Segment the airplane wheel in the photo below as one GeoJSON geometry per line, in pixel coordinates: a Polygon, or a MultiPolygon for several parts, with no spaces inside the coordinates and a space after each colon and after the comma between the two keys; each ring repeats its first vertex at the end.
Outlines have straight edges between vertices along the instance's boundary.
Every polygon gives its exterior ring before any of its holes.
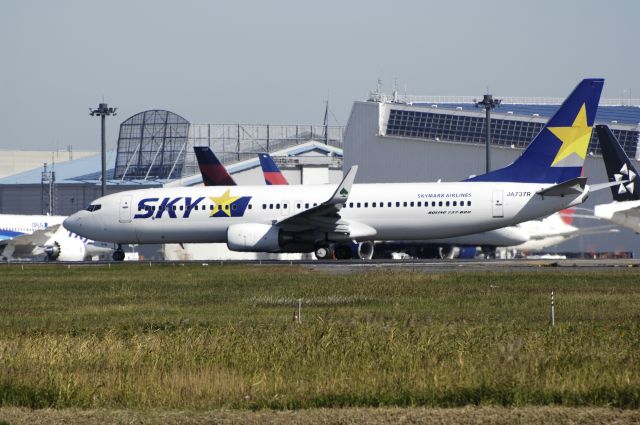
{"type": "Polygon", "coordinates": [[[315,255],[318,260],[327,260],[332,258],[333,256],[333,251],[330,247],[326,246],[318,246],[315,251],[315,255]]]}
{"type": "Polygon", "coordinates": [[[123,261],[125,257],[125,255],[124,251],[120,250],[116,250],[115,252],[114,250],[112,257],[114,261],[123,261]]]}

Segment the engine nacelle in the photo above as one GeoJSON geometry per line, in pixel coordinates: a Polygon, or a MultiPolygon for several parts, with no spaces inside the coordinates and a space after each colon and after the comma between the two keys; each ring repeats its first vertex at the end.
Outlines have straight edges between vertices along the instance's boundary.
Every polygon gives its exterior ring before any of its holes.
{"type": "Polygon", "coordinates": [[[51,244],[46,246],[44,250],[49,260],[68,261],[83,261],[87,255],[86,247],[83,241],[75,238],[65,238],[60,240],[56,240],[51,244]]]}
{"type": "Polygon", "coordinates": [[[229,249],[234,251],[257,252],[276,252],[281,250],[281,236],[282,232],[280,228],[268,224],[252,223],[245,223],[243,224],[234,224],[230,226],[227,231],[227,245],[229,249]]]}

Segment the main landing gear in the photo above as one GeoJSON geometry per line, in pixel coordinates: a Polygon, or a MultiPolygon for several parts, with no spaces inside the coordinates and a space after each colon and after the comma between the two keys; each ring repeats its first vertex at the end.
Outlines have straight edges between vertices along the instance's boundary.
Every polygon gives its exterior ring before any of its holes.
{"type": "Polygon", "coordinates": [[[331,246],[327,245],[319,245],[321,246],[317,246],[314,252],[317,259],[320,260],[326,260],[333,259],[334,257],[334,251],[331,246]]]}
{"type": "Polygon", "coordinates": [[[123,261],[125,257],[125,253],[123,249],[122,248],[121,244],[118,244],[117,249],[113,251],[112,257],[114,261],[123,261]]]}

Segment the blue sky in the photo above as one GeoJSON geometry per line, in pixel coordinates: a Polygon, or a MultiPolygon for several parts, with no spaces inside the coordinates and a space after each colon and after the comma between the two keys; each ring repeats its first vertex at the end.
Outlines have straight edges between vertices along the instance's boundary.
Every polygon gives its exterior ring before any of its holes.
{"type": "Polygon", "coordinates": [[[55,149],[94,150],[99,149],[99,120],[88,116],[88,109],[103,100],[118,108],[118,116],[109,120],[108,144],[115,147],[119,122],[136,113],[153,108],[169,109],[196,123],[245,123],[300,124],[321,123],[326,96],[339,124],[345,125],[353,101],[364,99],[380,77],[384,91],[391,92],[395,78],[402,92],[432,95],[482,95],[488,86],[495,96],[566,96],[582,77],[605,77],[604,97],[640,96],[637,18],[640,14],[640,2],[631,0],[595,1],[418,1],[239,1],[187,1],[115,0],[108,2],[6,0],[0,3],[0,149],[55,149]]]}

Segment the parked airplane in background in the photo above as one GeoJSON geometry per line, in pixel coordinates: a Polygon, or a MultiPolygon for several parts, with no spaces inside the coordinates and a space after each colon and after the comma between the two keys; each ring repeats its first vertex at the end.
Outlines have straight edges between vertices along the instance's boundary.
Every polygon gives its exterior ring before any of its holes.
{"type": "Polygon", "coordinates": [[[204,186],[234,186],[237,185],[224,166],[218,159],[208,146],[195,146],[194,150],[196,157],[202,176],[204,186]]]}
{"type": "Polygon", "coordinates": [[[265,180],[266,185],[289,185],[286,179],[280,170],[275,163],[272,157],[267,153],[262,153],[258,155],[265,180]]]}
{"type": "Polygon", "coordinates": [[[352,166],[339,185],[313,185],[239,186],[143,189],[113,194],[97,199],[86,210],[77,212],[64,221],[65,227],[86,237],[123,244],[226,242],[231,250],[257,252],[314,252],[319,259],[330,257],[330,245],[335,242],[386,240],[414,240],[450,237],[481,232],[535,219],[583,202],[589,194],[586,178],[580,177],[603,84],[603,79],[584,79],[575,89],[519,158],[511,165],[462,182],[442,183],[354,184],[358,166],[352,166]]]}
{"type": "Polygon", "coordinates": [[[637,171],[612,132],[606,125],[598,125],[596,128],[608,177],[611,182],[618,182],[620,183],[611,187],[614,203],[597,205],[594,210],[595,215],[609,220],[615,223],[633,230],[638,233],[640,229],[640,178],[637,171]]]}
{"type": "Polygon", "coordinates": [[[42,256],[49,260],[72,261],[82,261],[98,255],[109,254],[114,250],[106,247],[96,246],[95,242],[74,234],[63,227],[61,223],[67,216],[29,215],[14,215],[2,214],[0,218],[0,258],[7,260],[18,258],[28,258],[42,256]]]}

